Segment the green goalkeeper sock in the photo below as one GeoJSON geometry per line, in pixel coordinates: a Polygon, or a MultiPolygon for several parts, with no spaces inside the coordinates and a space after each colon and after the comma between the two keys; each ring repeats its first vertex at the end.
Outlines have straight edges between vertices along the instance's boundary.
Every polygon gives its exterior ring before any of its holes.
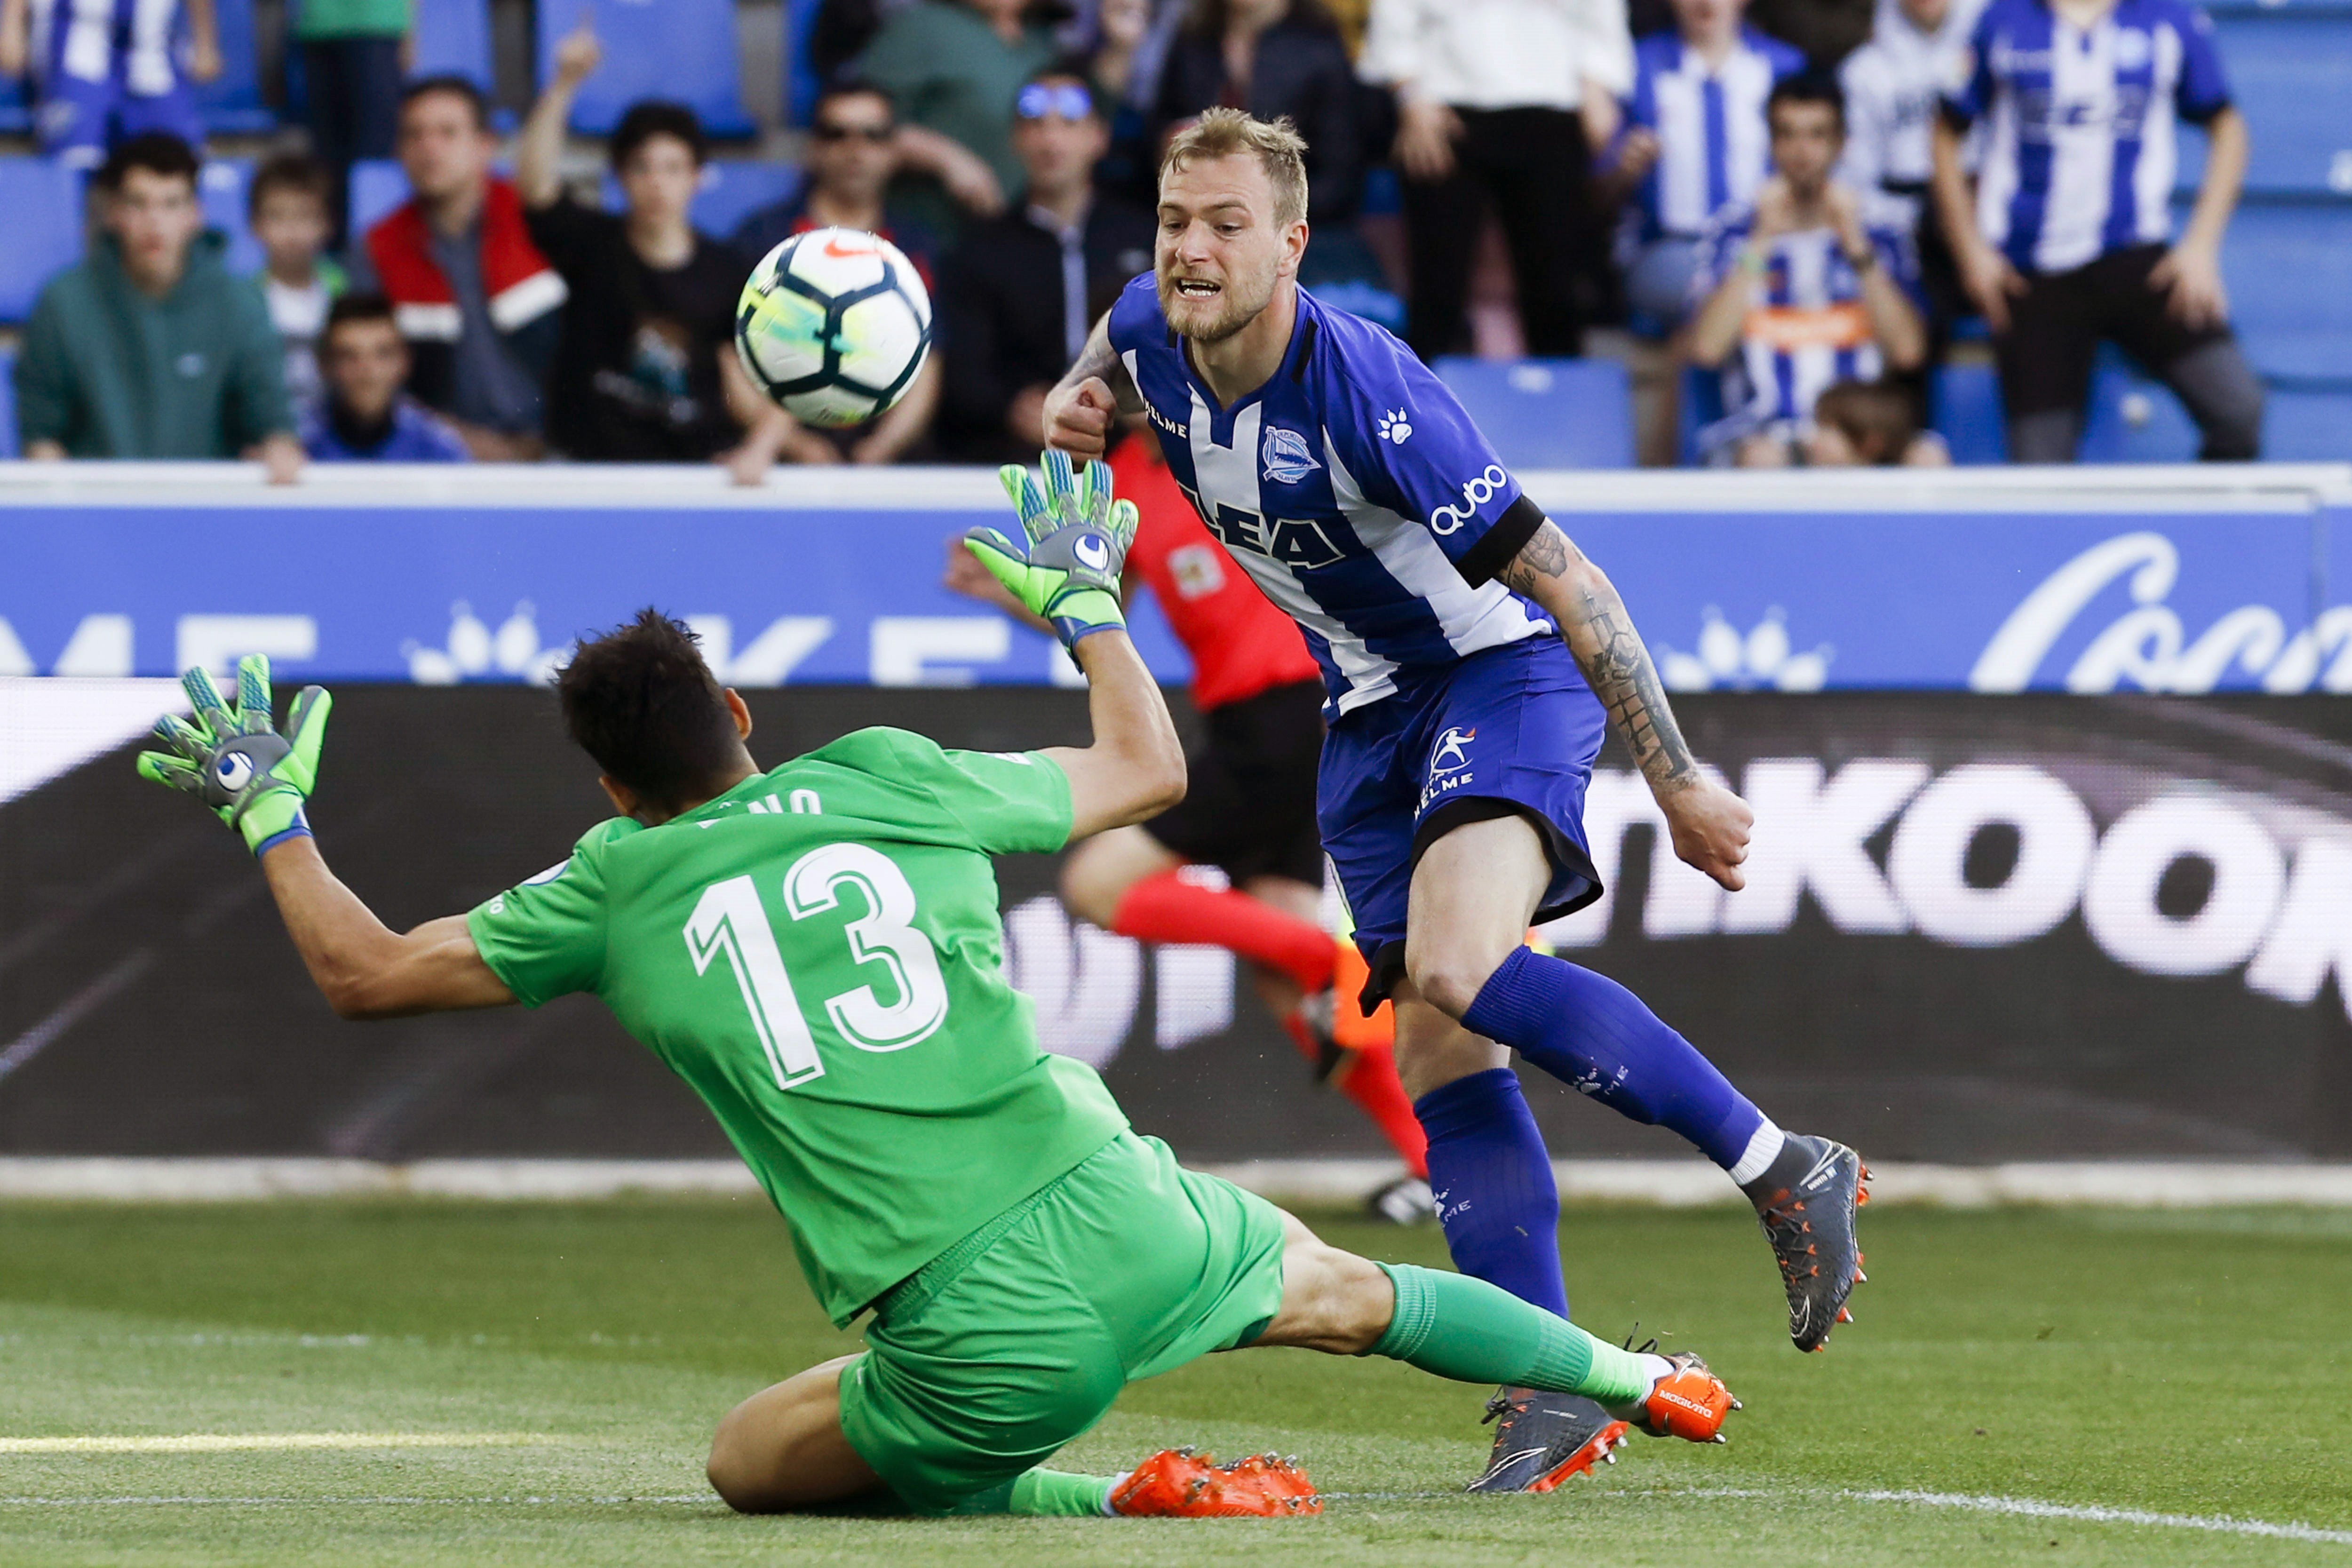
{"type": "Polygon", "coordinates": [[[1107,1514],[1108,1500],[1118,1478],[1082,1475],[1033,1468],[1013,1480],[1007,1512],[1017,1515],[1064,1517],[1096,1517],[1107,1514]]]}
{"type": "Polygon", "coordinates": [[[1396,1301],[1392,1321],[1370,1352],[1450,1379],[1575,1393],[1614,1406],[1639,1401],[1648,1394],[1653,1376],[1641,1356],[1599,1341],[1564,1319],[1517,1299],[1490,1283],[1467,1276],[1383,1262],[1378,1265],[1393,1281],[1396,1301]]]}

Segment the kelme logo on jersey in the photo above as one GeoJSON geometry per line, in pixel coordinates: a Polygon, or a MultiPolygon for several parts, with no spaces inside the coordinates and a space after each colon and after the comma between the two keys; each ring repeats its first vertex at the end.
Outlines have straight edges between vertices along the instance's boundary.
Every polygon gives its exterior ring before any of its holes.
{"type": "Polygon", "coordinates": [[[1450,506],[1437,508],[1431,514],[1428,524],[1432,531],[1442,536],[1451,534],[1477,515],[1478,509],[1490,500],[1507,482],[1507,476],[1499,465],[1490,464],[1482,473],[1464,482],[1460,489],[1467,510],[1450,506]]]}
{"type": "Polygon", "coordinates": [[[1411,437],[1412,429],[1407,411],[1401,408],[1383,412],[1378,416],[1377,426],[1380,438],[1400,446],[1411,437]]]}
{"type": "Polygon", "coordinates": [[[1284,484],[1297,484],[1321,467],[1313,457],[1306,437],[1298,432],[1279,426],[1268,426],[1265,431],[1262,451],[1265,479],[1284,484]]]}

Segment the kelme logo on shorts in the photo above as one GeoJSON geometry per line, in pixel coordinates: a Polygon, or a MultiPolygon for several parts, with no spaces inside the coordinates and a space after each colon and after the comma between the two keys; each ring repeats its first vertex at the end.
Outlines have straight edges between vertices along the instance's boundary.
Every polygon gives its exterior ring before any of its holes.
{"type": "Polygon", "coordinates": [[[1490,464],[1482,473],[1464,482],[1461,490],[1466,510],[1447,506],[1435,509],[1429,518],[1429,528],[1440,536],[1449,535],[1476,516],[1478,509],[1491,500],[1507,482],[1507,476],[1499,465],[1490,464]]]}

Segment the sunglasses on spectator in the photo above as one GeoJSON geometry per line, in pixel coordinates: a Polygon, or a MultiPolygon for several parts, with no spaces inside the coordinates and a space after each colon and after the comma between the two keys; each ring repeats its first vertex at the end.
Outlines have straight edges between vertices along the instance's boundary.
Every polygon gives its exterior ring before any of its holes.
{"type": "Polygon", "coordinates": [[[879,144],[889,142],[895,136],[895,126],[850,126],[820,121],[812,126],[812,134],[817,141],[835,142],[860,138],[869,143],[879,144]]]}
{"type": "Polygon", "coordinates": [[[1023,88],[1016,100],[1016,115],[1024,121],[1040,120],[1051,115],[1072,121],[1088,118],[1094,113],[1094,100],[1088,89],[1078,84],[1034,82],[1023,88]]]}

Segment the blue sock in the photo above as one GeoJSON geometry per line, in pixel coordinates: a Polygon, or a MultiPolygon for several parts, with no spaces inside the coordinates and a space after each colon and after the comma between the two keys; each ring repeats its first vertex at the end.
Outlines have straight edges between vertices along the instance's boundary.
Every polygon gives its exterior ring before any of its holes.
{"type": "Polygon", "coordinates": [[[1777,1150],[1779,1131],[1709,1061],[1622,985],[1596,973],[1523,947],[1513,950],[1490,977],[1461,1020],[1470,1030],[1514,1047],[1525,1059],[1638,1122],[1665,1126],[1685,1138],[1727,1171],[1750,1164],[1751,1145],[1766,1140],[1777,1150]]]}
{"type": "Polygon", "coordinates": [[[1512,1069],[1495,1068],[1446,1084],[1414,1101],[1414,1110],[1428,1138],[1429,1179],[1453,1259],[1460,1272],[1488,1281],[1523,1300],[1565,1318],[1569,1313],[1558,1248],[1559,1202],[1556,1180],[1544,1142],[1512,1069]]]}

